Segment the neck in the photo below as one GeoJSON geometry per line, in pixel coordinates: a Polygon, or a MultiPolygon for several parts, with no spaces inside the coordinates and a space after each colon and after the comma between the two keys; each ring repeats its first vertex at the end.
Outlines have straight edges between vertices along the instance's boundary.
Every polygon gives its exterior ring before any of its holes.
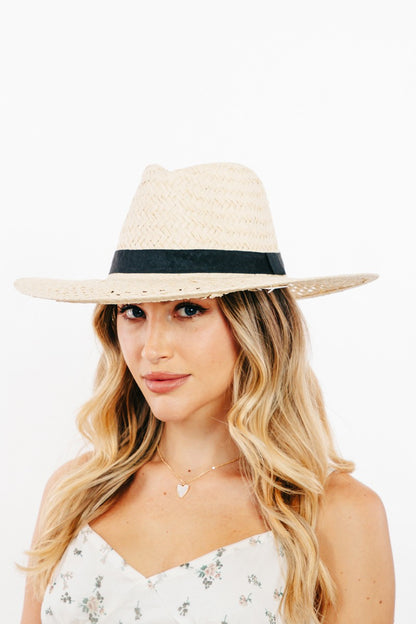
{"type": "Polygon", "coordinates": [[[188,422],[186,427],[181,423],[174,423],[170,422],[165,424],[159,447],[163,456],[171,466],[180,470],[186,469],[199,470],[238,458],[239,451],[229,433],[227,424],[223,422],[210,423],[202,427],[200,422],[196,427],[188,422]]]}

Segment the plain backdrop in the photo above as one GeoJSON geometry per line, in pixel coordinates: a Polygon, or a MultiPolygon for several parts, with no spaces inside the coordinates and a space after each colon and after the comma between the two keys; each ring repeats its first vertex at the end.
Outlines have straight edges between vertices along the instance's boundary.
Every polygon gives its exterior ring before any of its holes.
{"type": "Polygon", "coordinates": [[[28,546],[44,484],[52,471],[82,448],[73,422],[80,406],[90,395],[98,350],[90,325],[93,305],[56,303],[23,297],[12,288],[14,279],[21,276],[87,278],[106,277],[121,226],[145,166],[154,162],[171,170],[203,162],[234,161],[254,168],[266,187],[287,272],[297,277],[367,271],[380,273],[380,279],[363,288],[300,302],[310,328],[313,366],[322,384],[336,440],[343,455],[356,462],[356,477],[380,493],[389,518],[397,575],[397,623],[414,623],[414,596],[416,456],[414,438],[415,402],[415,239],[416,93],[416,15],[414,2],[373,0],[326,1],[228,0],[78,1],[13,0],[0,5],[1,133],[1,389],[1,560],[2,622],[19,622],[24,579],[14,566],[28,546]]]}

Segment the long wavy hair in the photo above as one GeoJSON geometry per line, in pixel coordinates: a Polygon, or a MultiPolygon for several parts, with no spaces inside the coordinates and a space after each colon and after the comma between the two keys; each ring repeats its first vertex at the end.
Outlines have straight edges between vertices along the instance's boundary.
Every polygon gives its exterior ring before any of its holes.
{"type": "MultiPolygon", "coordinates": [[[[286,624],[321,623],[328,608],[336,599],[333,583],[320,557],[315,530],[319,506],[326,479],[331,469],[350,473],[354,466],[340,457],[334,447],[319,386],[309,364],[307,333],[302,315],[290,290],[285,288],[272,291],[241,291],[218,297],[219,306],[240,346],[232,386],[232,405],[228,415],[229,432],[241,452],[243,473],[253,491],[264,520],[285,552],[287,563],[287,582],[280,607],[286,624]]],[[[43,508],[38,537],[31,552],[27,571],[32,575],[35,591],[41,597],[55,568],[69,543],[82,527],[103,513],[115,503],[129,484],[137,470],[153,457],[164,427],[151,412],[123,359],[118,341],[116,327],[117,305],[97,305],[94,315],[94,328],[104,348],[98,365],[94,395],[80,410],[77,421],[80,432],[91,444],[93,450],[64,479],[57,482],[43,508]]]]}

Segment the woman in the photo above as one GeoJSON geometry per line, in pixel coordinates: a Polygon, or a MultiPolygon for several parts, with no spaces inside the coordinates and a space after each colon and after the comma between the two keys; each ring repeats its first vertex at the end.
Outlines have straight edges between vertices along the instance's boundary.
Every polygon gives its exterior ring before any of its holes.
{"type": "Polygon", "coordinates": [[[66,301],[97,303],[93,324],[103,346],[94,396],[80,412],[78,424],[93,450],[59,469],[47,486],[34,538],[22,624],[87,622],[163,624],[172,622],[229,624],[260,623],[391,624],[393,620],[394,576],[385,511],[376,494],[350,476],[353,466],[335,453],[318,384],[307,362],[304,323],[294,298],[334,292],[368,282],[377,276],[367,274],[303,279],[285,276],[263,187],[253,172],[240,165],[226,163],[197,166],[170,172],[154,165],[147,168],[128,214],[108,278],[102,281],[18,280],[17,287],[26,294],[66,301]]]}

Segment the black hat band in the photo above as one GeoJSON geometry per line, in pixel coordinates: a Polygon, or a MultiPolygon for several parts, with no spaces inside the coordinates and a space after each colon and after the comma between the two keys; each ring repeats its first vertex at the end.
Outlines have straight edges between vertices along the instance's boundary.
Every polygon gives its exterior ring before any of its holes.
{"type": "Polygon", "coordinates": [[[207,249],[171,250],[149,249],[142,250],[120,249],[115,252],[109,274],[116,273],[209,273],[264,274],[285,275],[285,270],[280,253],[276,253],[207,249]]]}

